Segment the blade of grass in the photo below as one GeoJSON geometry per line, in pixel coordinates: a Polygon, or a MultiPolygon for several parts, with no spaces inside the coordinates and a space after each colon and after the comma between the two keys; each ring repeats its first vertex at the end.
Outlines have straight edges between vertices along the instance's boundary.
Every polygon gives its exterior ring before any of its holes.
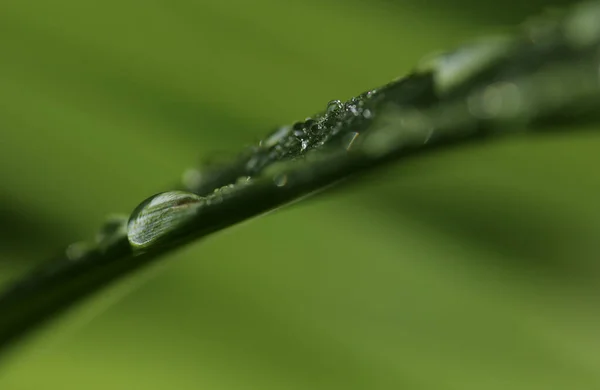
{"type": "MultiPolygon", "coordinates": [[[[494,140],[496,135],[519,134],[526,130],[542,130],[558,119],[571,124],[585,117],[598,122],[600,46],[600,2],[581,4],[561,17],[540,20],[529,25],[521,35],[484,40],[428,60],[408,76],[345,102],[331,101],[325,110],[311,118],[283,128],[268,136],[259,145],[248,148],[232,161],[191,171],[182,187],[199,199],[187,217],[169,222],[157,241],[141,247],[131,244],[125,218],[111,221],[96,244],[73,245],[62,255],[9,286],[0,296],[0,351],[4,349],[55,315],[122,276],[155,261],[163,259],[165,254],[195,240],[298,200],[352,177],[357,177],[385,164],[424,152],[477,140],[494,140]]],[[[166,222],[161,218],[147,222],[146,229],[165,228],[166,222]]]]}

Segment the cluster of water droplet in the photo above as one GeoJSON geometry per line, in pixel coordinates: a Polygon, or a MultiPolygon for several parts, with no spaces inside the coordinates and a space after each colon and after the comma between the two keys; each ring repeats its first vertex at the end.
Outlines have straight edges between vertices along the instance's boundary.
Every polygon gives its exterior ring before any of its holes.
{"type": "Polygon", "coordinates": [[[287,186],[292,178],[287,170],[287,161],[307,156],[312,150],[351,150],[358,140],[363,140],[363,151],[376,157],[406,147],[420,146],[443,136],[456,137],[462,133],[478,131],[499,121],[516,121],[540,116],[574,100],[576,96],[600,98],[597,58],[588,62],[577,63],[582,72],[564,67],[547,68],[544,72],[532,71],[522,58],[513,63],[515,53],[543,57],[544,51],[593,49],[600,41],[600,2],[578,7],[564,19],[530,26],[523,41],[499,38],[463,46],[455,51],[427,58],[414,74],[346,101],[332,100],[321,113],[290,125],[280,127],[231,161],[186,171],[183,178],[184,185],[189,191],[173,191],[157,194],[142,202],[129,217],[119,216],[109,218],[97,236],[95,244],[73,243],[67,250],[68,259],[77,260],[94,250],[106,251],[126,238],[133,248],[144,249],[154,245],[197,216],[203,208],[222,203],[263,175],[267,175],[275,188],[287,186]],[[478,79],[479,75],[492,69],[495,77],[478,79]],[[498,71],[501,62],[508,70],[504,73],[498,71]]]}
{"type": "Polygon", "coordinates": [[[371,109],[367,108],[367,102],[374,92],[370,92],[368,96],[361,96],[344,103],[339,100],[333,100],[328,103],[324,112],[289,126],[280,127],[260,142],[255,152],[248,160],[246,166],[246,174],[255,175],[259,173],[267,166],[278,161],[297,158],[316,148],[321,148],[327,145],[346,129],[350,132],[353,123],[370,119],[372,115],[371,109]]]}
{"type": "Polygon", "coordinates": [[[373,118],[378,94],[377,90],[371,90],[346,102],[335,100],[330,101],[322,112],[293,124],[279,127],[255,145],[250,147],[243,153],[227,162],[219,164],[209,164],[198,169],[194,168],[186,171],[183,178],[184,187],[188,190],[203,195],[208,195],[216,188],[221,188],[237,181],[241,178],[256,177],[262,174],[266,168],[276,163],[299,158],[314,150],[320,150],[329,147],[343,147],[349,150],[361,133],[368,129],[368,125],[373,118]]]}

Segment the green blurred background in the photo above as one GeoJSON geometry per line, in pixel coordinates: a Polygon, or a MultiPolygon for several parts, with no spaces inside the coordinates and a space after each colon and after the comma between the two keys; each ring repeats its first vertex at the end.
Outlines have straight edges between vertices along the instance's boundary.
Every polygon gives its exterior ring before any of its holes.
{"type": "MultiPolygon", "coordinates": [[[[600,137],[579,127],[543,137],[526,137],[445,151],[401,162],[344,189],[243,224],[177,251],[166,261],[105,290],[22,343],[0,362],[1,390],[66,389],[516,389],[600,389],[599,277],[600,187],[600,137]]],[[[280,124],[293,122],[322,109],[328,99],[345,99],[407,73],[423,56],[478,36],[498,33],[549,6],[570,3],[566,1],[388,0],[371,1],[311,0],[196,1],[188,0],[1,0],[0,13],[0,284],[52,256],[69,242],[91,239],[107,213],[131,211],[140,200],[175,183],[186,168],[205,160],[233,154],[280,124]]]]}

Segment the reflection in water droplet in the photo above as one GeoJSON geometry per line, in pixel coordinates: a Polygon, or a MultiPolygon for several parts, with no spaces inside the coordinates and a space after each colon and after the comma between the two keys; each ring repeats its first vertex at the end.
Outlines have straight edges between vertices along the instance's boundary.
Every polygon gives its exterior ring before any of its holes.
{"type": "Polygon", "coordinates": [[[112,245],[121,239],[127,236],[127,229],[128,217],[124,215],[110,215],[105,221],[103,225],[97,234],[95,240],[97,245],[103,250],[105,250],[112,245]]]}
{"type": "Polygon", "coordinates": [[[133,211],[128,223],[127,233],[128,239],[131,245],[138,248],[143,248],[151,246],[183,223],[189,221],[204,204],[204,198],[192,193],[181,191],[171,191],[154,195],[143,202],[133,211]]]}
{"type": "Polygon", "coordinates": [[[329,102],[328,102],[326,111],[328,112],[326,113],[332,113],[341,110],[343,107],[343,105],[341,101],[339,100],[333,100],[329,102]]]}
{"type": "Polygon", "coordinates": [[[279,174],[274,177],[274,182],[277,187],[282,187],[286,185],[288,181],[288,176],[285,174],[279,174]]]}

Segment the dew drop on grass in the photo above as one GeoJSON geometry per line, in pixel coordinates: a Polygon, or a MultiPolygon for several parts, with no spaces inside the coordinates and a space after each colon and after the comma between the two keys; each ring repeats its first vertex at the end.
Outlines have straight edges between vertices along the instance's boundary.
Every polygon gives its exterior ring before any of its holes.
{"type": "Polygon", "coordinates": [[[287,184],[288,180],[288,176],[285,174],[277,174],[273,179],[274,182],[277,187],[283,187],[287,184]]]}
{"type": "Polygon", "coordinates": [[[127,229],[127,236],[131,245],[136,248],[146,248],[154,244],[162,239],[171,232],[195,216],[197,211],[204,205],[205,199],[195,194],[183,191],[170,191],[157,194],[143,201],[132,213],[129,219],[127,229]]]}
{"type": "Polygon", "coordinates": [[[328,102],[326,111],[328,112],[326,113],[331,113],[339,111],[343,109],[343,105],[341,101],[339,100],[333,100],[329,102],[328,102]]]}
{"type": "Polygon", "coordinates": [[[67,257],[70,261],[77,261],[81,259],[93,250],[93,248],[91,244],[83,241],[79,241],[71,244],[67,247],[65,253],[67,257]]]}
{"type": "Polygon", "coordinates": [[[190,168],[185,170],[182,176],[182,182],[185,188],[190,189],[194,189],[200,187],[204,179],[204,176],[201,171],[195,168],[190,168]]]}
{"type": "Polygon", "coordinates": [[[263,140],[260,142],[260,146],[268,149],[274,146],[282,141],[289,134],[290,130],[290,126],[282,126],[273,132],[263,140]]]}

